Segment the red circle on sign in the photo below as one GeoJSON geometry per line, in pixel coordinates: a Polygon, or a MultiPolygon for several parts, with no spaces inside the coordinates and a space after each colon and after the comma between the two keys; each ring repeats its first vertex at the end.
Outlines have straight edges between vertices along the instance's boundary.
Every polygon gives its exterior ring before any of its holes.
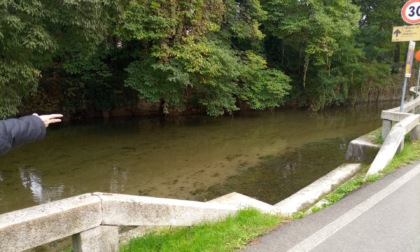
{"type": "Polygon", "coordinates": [[[403,7],[401,11],[401,14],[402,18],[406,23],[411,24],[415,24],[420,23],[420,0],[411,0],[407,2],[406,2],[403,7]],[[417,18],[416,19],[412,19],[410,18],[410,14],[413,14],[417,16],[417,18]],[[417,7],[418,8],[416,8],[410,5],[414,4],[415,3],[419,3],[417,7]],[[411,7],[408,11],[409,6],[413,7],[411,10],[411,7]]]}
{"type": "Polygon", "coordinates": [[[418,51],[417,51],[415,55],[415,59],[419,62],[420,62],[420,50],[418,51]]]}

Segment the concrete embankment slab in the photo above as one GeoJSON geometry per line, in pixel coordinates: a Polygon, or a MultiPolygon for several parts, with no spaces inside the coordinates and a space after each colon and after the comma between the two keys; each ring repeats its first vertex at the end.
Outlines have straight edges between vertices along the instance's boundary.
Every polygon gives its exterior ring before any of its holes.
{"type": "Polygon", "coordinates": [[[379,150],[381,146],[380,144],[375,144],[373,141],[373,133],[369,133],[351,141],[349,144],[345,157],[347,161],[354,162],[369,162],[373,161],[379,150]]]}
{"type": "Polygon", "coordinates": [[[316,202],[323,196],[328,193],[332,191],[338,186],[351,178],[361,171],[362,167],[361,164],[343,164],[337,168],[321,178],[291,196],[280,202],[274,205],[276,206],[278,212],[284,215],[291,215],[308,207],[312,205],[316,202]]]}

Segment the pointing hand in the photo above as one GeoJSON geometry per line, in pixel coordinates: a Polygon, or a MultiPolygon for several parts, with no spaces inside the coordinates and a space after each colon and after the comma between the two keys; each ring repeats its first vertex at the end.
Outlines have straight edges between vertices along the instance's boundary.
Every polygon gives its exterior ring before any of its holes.
{"type": "Polygon", "coordinates": [[[33,114],[34,116],[38,116],[44,123],[47,128],[50,123],[54,123],[61,122],[61,118],[64,116],[61,114],[57,114],[43,115],[39,115],[36,113],[33,114]]]}

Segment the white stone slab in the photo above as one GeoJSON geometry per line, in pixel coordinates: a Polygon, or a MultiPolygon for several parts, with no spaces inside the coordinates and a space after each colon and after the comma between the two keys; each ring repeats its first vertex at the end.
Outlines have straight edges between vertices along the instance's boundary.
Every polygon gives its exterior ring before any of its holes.
{"type": "Polygon", "coordinates": [[[360,164],[343,164],[326,175],[282,201],[276,204],[275,205],[280,213],[287,216],[300,211],[312,205],[316,202],[323,196],[328,193],[332,191],[339,185],[346,181],[360,172],[362,168],[360,164]]]}
{"type": "Polygon", "coordinates": [[[101,203],[99,198],[90,194],[85,194],[52,202],[33,207],[7,213],[0,215],[0,251],[4,252],[9,251],[20,251],[31,248],[69,236],[91,228],[100,225],[102,219],[101,210],[101,203]]]}

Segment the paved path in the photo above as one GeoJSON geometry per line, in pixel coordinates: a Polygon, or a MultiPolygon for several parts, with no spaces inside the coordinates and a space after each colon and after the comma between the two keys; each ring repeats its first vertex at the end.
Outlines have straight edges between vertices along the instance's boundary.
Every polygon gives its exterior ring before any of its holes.
{"type": "Polygon", "coordinates": [[[338,251],[342,252],[351,251],[412,252],[420,252],[420,161],[400,169],[376,182],[367,185],[352,193],[337,203],[319,212],[310,215],[300,220],[291,222],[264,236],[253,242],[243,251],[250,252],[268,252],[273,251],[277,252],[286,251],[295,252],[314,251],[321,252],[338,251]]]}

